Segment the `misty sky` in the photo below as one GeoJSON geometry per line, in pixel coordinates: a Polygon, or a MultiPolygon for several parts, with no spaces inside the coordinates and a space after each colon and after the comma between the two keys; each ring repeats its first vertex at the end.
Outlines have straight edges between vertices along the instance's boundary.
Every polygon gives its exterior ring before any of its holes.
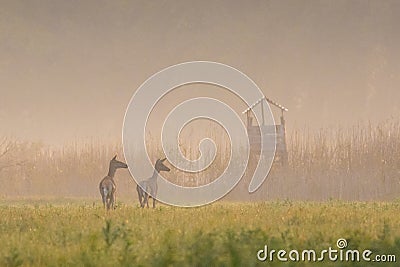
{"type": "Polygon", "coordinates": [[[252,78],[267,96],[288,107],[287,119],[288,127],[302,127],[306,125],[316,129],[337,124],[350,125],[359,121],[379,121],[400,117],[400,1],[165,1],[28,1],[0,0],[0,135],[9,135],[26,140],[41,140],[46,143],[60,143],[82,138],[120,139],[124,112],[134,91],[150,76],[165,67],[186,61],[205,60],[221,62],[239,69],[252,78]]]}

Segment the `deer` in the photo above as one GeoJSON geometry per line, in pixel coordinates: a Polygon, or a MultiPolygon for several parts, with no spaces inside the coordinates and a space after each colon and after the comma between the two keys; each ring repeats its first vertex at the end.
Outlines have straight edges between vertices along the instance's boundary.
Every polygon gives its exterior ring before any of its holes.
{"type": "Polygon", "coordinates": [[[101,181],[99,185],[99,189],[102,198],[103,206],[109,210],[111,206],[114,210],[115,208],[116,196],[116,185],[114,179],[115,174],[117,169],[122,168],[128,168],[127,164],[117,160],[117,155],[115,155],[111,160],[109,166],[109,171],[107,175],[101,181]]]}
{"type": "Polygon", "coordinates": [[[166,158],[162,159],[158,159],[155,164],[153,175],[149,178],[138,183],[137,188],[138,195],[141,208],[145,208],[144,207],[146,204],[148,209],[149,207],[148,201],[149,197],[153,197],[153,208],[155,208],[155,204],[156,200],[158,187],[157,184],[157,179],[160,172],[163,171],[169,172],[171,168],[169,168],[162,163],[166,160],[166,158]]]}

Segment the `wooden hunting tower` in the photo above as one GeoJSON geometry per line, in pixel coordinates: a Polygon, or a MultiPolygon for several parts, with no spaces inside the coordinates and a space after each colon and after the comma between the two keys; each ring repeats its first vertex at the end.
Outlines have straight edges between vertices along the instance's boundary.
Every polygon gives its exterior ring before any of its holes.
{"type": "MultiPolygon", "coordinates": [[[[277,103],[271,100],[266,97],[263,97],[246,109],[242,113],[247,115],[247,130],[249,138],[251,153],[254,155],[260,155],[261,145],[260,147],[261,139],[261,133],[260,128],[263,128],[263,132],[269,134],[274,132],[273,126],[275,128],[276,140],[276,144],[275,157],[274,162],[278,162],[282,164],[282,165],[286,165],[288,161],[288,157],[286,141],[286,136],[284,112],[289,110],[288,109],[277,103]],[[264,112],[264,100],[281,110],[280,124],[272,125],[265,125],[264,112]],[[251,111],[257,107],[260,103],[262,114],[262,120],[261,125],[253,125],[253,116],[251,111]]],[[[267,146],[262,149],[269,149],[267,146]]]]}

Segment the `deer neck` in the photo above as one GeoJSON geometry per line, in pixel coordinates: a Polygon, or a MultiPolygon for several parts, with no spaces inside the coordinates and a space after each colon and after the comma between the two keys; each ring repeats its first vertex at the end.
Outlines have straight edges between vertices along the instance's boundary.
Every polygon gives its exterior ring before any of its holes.
{"type": "Polygon", "coordinates": [[[157,180],[159,173],[157,170],[154,170],[152,175],[150,179],[155,180],[157,180]]]}
{"type": "Polygon", "coordinates": [[[116,168],[110,165],[108,175],[111,179],[113,179],[115,175],[116,169],[116,168]]]}

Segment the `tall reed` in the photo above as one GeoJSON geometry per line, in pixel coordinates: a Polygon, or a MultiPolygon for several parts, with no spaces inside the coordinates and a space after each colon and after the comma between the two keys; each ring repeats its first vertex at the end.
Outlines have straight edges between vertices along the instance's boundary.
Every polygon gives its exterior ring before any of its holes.
{"type": "MultiPolygon", "coordinates": [[[[266,181],[256,193],[249,195],[246,190],[251,175],[253,160],[244,180],[227,198],[232,200],[267,199],[279,199],[324,200],[332,198],[350,200],[377,200],[398,198],[400,190],[400,125],[398,121],[389,120],[378,125],[358,124],[350,128],[322,129],[316,132],[305,129],[296,129],[287,133],[287,141],[289,157],[288,166],[274,165],[266,181]]],[[[94,140],[67,144],[61,148],[52,148],[40,143],[35,143],[13,140],[10,151],[0,158],[0,179],[2,183],[0,190],[0,196],[11,197],[23,196],[28,197],[36,196],[99,197],[98,183],[107,173],[109,160],[116,153],[123,157],[121,143],[107,143],[94,140]]],[[[211,131],[210,137],[216,142],[219,152],[213,165],[203,173],[190,174],[181,172],[173,168],[167,177],[173,183],[188,186],[196,186],[208,183],[220,175],[227,165],[230,155],[230,147],[225,139],[211,131]]],[[[118,185],[118,196],[130,201],[136,200],[135,184],[128,171],[119,171],[116,177],[118,185]]],[[[183,154],[192,159],[199,157],[197,138],[188,142],[186,146],[181,147],[183,154]]],[[[160,145],[154,137],[148,140],[147,145],[151,158],[164,156],[160,145]]],[[[4,148],[0,146],[0,154],[4,148]]]]}

